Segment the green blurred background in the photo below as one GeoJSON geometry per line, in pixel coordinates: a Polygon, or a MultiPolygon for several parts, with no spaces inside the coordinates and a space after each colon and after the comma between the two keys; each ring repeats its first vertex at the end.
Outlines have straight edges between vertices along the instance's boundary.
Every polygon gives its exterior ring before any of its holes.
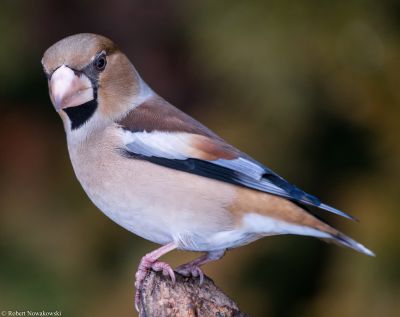
{"type": "MultiPolygon", "coordinates": [[[[358,224],[324,214],[324,218],[376,252],[377,258],[372,258],[306,237],[284,236],[267,238],[229,253],[220,261],[206,266],[205,270],[250,316],[339,316],[343,317],[400,316],[400,237],[398,231],[400,216],[400,1],[359,0],[339,1],[177,1],[1,0],[0,7],[0,310],[61,310],[64,316],[134,316],[134,274],[141,256],[156,246],[118,227],[91,204],[75,178],[68,157],[63,127],[48,98],[47,86],[40,62],[44,50],[56,41],[68,35],[81,32],[96,32],[112,38],[128,55],[146,81],[160,94],[216,131],[226,139],[264,163],[300,187],[360,219],[358,224]]],[[[190,253],[174,252],[165,258],[175,266],[196,256],[190,253]]]]}

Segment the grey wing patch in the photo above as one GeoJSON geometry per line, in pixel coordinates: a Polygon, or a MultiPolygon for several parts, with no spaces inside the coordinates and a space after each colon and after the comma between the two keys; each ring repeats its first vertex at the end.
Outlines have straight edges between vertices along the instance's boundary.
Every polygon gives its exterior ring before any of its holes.
{"type": "Polygon", "coordinates": [[[264,167],[254,162],[242,157],[238,157],[240,158],[232,160],[219,159],[211,162],[212,163],[236,172],[237,176],[245,186],[278,195],[290,198],[290,194],[280,187],[268,180],[263,178],[266,172],[264,167]]]}
{"type": "Polygon", "coordinates": [[[265,171],[265,169],[261,166],[260,165],[246,159],[242,157],[240,157],[232,160],[220,159],[211,162],[217,165],[230,169],[231,169],[244,174],[256,180],[261,180],[265,171]]]}

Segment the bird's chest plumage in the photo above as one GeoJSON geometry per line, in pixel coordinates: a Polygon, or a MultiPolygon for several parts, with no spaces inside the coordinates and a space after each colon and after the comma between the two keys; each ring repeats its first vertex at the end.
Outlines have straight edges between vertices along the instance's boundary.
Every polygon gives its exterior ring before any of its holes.
{"type": "Polygon", "coordinates": [[[128,230],[151,241],[162,244],[174,241],[182,245],[182,248],[193,249],[203,249],[202,245],[207,243],[207,239],[212,235],[225,230],[229,230],[235,226],[227,208],[234,194],[233,190],[228,186],[222,190],[215,191],[212,181],[181,172],[177,172],[145,161],[127,158],[120,154],[121,144],[117,134],[111,129],[100,134],[90,137],[78,145],[68,139],[68,145],[70,156],[75,173],[83,188],[94,204],[110,218],[128,230]]]}

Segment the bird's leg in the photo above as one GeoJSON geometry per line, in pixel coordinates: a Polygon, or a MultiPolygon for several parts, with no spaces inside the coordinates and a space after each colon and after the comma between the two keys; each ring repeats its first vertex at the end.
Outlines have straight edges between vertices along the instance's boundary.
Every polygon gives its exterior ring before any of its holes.
{"type": "Polygon", "coordinates": [[[169,243],[143,256],[138,267],[138,269],[135,275],[136,279],[135,284],[136,289],[135,298],[135,308],[139,311],[138,305],[140,301],[140,293],[143,282],[146,276],[149,269],[156,271],[161,271],[165,276],[169,275],[174,284],[175,282],[175,275],[173,270],[170,265],[164,262],[158,261],[158,258],[171,251],[175,249],[176,245],[173,243],[169,243]]]}
{"type": "Polygon", "coordinates": [[[204,275],[200,267],[206,263],[217,260],[223,257],[225,253],[225,248],[224,250],[212,251],[206,253],[194,260],[188,263],[182,265],[175,269],[175,271],[185,276],[188,276],[199,277],[200,281],[200,285],[202,284],[204,279],[204,275]]]}

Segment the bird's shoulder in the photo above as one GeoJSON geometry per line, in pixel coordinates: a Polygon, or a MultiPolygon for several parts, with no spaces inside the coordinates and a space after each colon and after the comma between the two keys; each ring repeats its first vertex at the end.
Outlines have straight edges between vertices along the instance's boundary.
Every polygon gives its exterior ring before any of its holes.
{"type": "Polygon", "coordinates": [[[210,138],[222,140],[220,137],[208,128],[190,116],[157,95],[153,95],[153,96],[128,112],[127,112],[125,116],[117,122],[122,128],[134,132],[140,132],[144,131],[149,132],[157,131],[177,133],[176,132],[195,134],[205,136],[210,138]]]}

